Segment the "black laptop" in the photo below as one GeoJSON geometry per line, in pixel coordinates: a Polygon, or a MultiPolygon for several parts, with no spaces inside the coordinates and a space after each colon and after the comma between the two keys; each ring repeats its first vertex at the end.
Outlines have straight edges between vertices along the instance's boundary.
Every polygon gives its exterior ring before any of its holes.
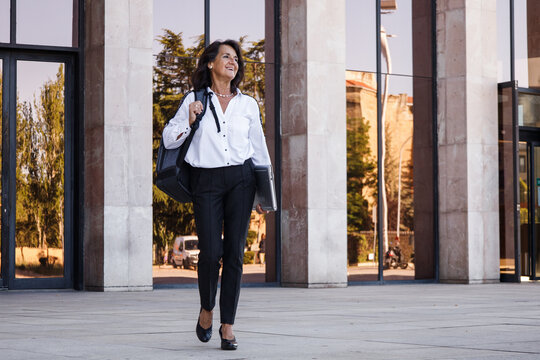
{"type": "Polygon", "coordinates": [[[262,209],[266,211],[277,211],[277,203],[274,182],[273,174],[271,165],[259,165],[261,166],[255,166],[256,188],[257,186],[256,193],[254,204],[254,208],[259,204],[261,204],[262,209]]]}

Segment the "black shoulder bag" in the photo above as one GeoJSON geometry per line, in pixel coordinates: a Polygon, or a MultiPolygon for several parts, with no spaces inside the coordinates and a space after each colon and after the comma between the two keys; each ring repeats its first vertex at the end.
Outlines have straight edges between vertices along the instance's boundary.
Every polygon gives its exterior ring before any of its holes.
{"type": "MultiPolygon", "coordinates": [[[[205,88],[194,92],[195,96],[195,101],[200,100],[203,104],[203,112],[197,116],[196,120],[191,126],[191,131],[188,137],[180,147],[173,149],[166,149],[163,144],[163,136],[158,151],[156,166],[156,184],[159,189],[175,200],[182,203],[187,203],[192,202],[192,197],[189,180],[190,166],[184,160],[194,135],[199,126],[199,123],[204,115],[206,110],[208,94],[205,88]]],[[[187,96],[187,93],[183,98],[179,108],[187,96]]]]}

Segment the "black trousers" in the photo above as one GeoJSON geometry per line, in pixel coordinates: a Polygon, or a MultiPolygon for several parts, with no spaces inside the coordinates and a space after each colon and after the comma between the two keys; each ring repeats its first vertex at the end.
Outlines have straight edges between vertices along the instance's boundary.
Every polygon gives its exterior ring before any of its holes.
{"type": "Polygon", "coordinates": [[[193,198],[195,219],[200,251],[198,266],[198,283],[201,305],[204,309],[209,311],[214,308],[221,260],[223,265],[220,296],[220,307],[221,323],[234,324],[240,290],[243,267],[244,250],[255,192],[254,166],[250,158],[242,165],[217,168],[192,168],[190,179],[193,198]]]}

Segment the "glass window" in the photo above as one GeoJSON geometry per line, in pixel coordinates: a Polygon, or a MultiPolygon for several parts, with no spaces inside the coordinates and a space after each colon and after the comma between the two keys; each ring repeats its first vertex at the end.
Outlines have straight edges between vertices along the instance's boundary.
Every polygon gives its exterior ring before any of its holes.
{"type": "Polygon", "coordinates": [[[354,282],[361,281],[378,281],[378,236],[376,232],[377,212],[377,91],[376,76],[373,72],[346,71],[347,124],[347,223],[348,233],[347,237],[348,281],[354,282]]]}
{"type": "Polygon", "coordinates": [[[412,13],[411,0],[395,0],[395,6],[391,6],[386,10],[382,9],[381,20],[382,29],[381,27],[382,72],[394,74],[412,75],[412,13]]]}
{"type": "Polygon", "coordinates": [[[17,278],[60,277],[64,275],[64,117],[65,110],[64,101],[64,64],[27,61],[17,61],[17,87],[18,93],[16,138],[16,235],[15,274],[17,278]]]}
{"type": "Polygon", "coordinates": [[[384,190],[382,199],[383,219],[383,232],[382,236],[384,255],[383,260],[384,280],[399,280],[414,279],[413,257],[414,251],[414,233],[413,174],[413,131],[414,125],[412,88],[413,84],[411,77],[383,75],[382,114],[383,125],[384,130],[383,157],[381,161],[384,167],[384,173],[380,175],[384,190]],[[384,90],[388,88],[388,93],[384,90]]]}
{"type": "Polygon", "coordinates": [[[374,72],[376,72],[376,1],[351,0],[346,1],[346,69],[374,72]]]}
{"type": "Polygon", "coordinates": [[[518,99],[518,120],[519,126],[540,127],[540,118],[537,116],[540,112],[540,96],[536,95],[520,93],[518,99]]]}
{"type": "MultiPolygon", "coordinates": [[[[251,96],[257,100],[260,109],[263,122],[263,126],[265,123],[265,106],[264,102],[265,98],[265,77],[266,69],[265,71],[266,64],[262,63],[246,61],[245,66],[245,74],[243,83],[240,86],[242,92],[246,94],[251,96]]],[[[251,53],[253,49],[253,47],[247,49],[251,53]]]]}
{"type": "Polygon", "coordinates": [[[511,54],[510,53],[510,4],[509,0],[497,0],[497,47],[498,55],[497,64],[498,82],[504,82],[512,80],[510,72],[511,68],[510,61],[511,54]]]}
{"type": "Polygon", "coordinates": [[[17,16],[17,37],[16,42],[20,44],[44,45],[57,46],[74,46],[73,35],[73,26],[74,22],[73,5],[74,0],[18,0],[16,12],[17,16]]]}
{"type": "MultiPolygon", "coordinates": [[[[169,31],[175,34],[181,34],[176,40],[181,42],[184,48],[189,48],[199,44],[202,36],[204,36],[204,0],[153,0],[153,12],[154,22],[153,20],[154,34],[153,53],[157,54],[163,49],[163,45],[159,39],[169,31]]],[[[185,54],[176,54],[180,56],[185,54]]]]}
{"type": "MultiPolygon", "coordinates": [[[[498,104],[499,108],[498,120],[499,134],[499,140],[498,144],[499,150],[499,204],[500,248],[500,274],[515,275],[516,266],[515,261],[515,213],[516,201],[514,193],[516,184],[513,176],[515,164],[514,141],[515,136],[513,122],[513,87],[499,88],[498,104]]],[[[520,196],[526,188],[523,186],[527,180],[526,144],[523,152],[520,144],[519,153],[519,173],[521,178],[525,172],[524,180],[520,182],[520,196]]],[[[520,214],[527,213],[527,197],[520,197],[520,214]]]]}
{"type": "MultiPolygon", "coordinates": [[[[204,23],[205,9],[203,0],[154,0],[154,54],[156,60],[154,70],[154,157],[156,157],[163,127],[176,111],[182,96],[190,90],[189,78],[195,69],[196,61],[204,47],[204,23]]],[[[210,41],[230,39],[240,40],[244,51],[245,67],[245,78],[240,87],[243,93],[253,96],[259,104],[264,126],[267,112],[265,91],[273,85],[266,82],[267,78],[273,79],[273,65],[265,63],[265,4],[269,1],[261,0],[234,0],[226,2],[213,0],[210,4],[210,9],[206,9],[210,14],[210,41]],[[230,21],[239,18],[238,9],[242,9],[242,21],[230,21]]],[[[189,283],[197,283],[196,268],[184,265],[175,248],[173,237],[179,235],[188,235],[196,233],[192,206],[178,204],[170,200],[156,188],[154,188],[154,265],[153,272],[154,284],[189,283]]],[[[244,262],[244,271],[243,282],[265,282],[269,276],[266,272],[266,253],[272,263],[274,239],[270,233],[267,241],[267,221],[272,216],[260,215],[253,211],[247,235],[244,262]]]]}
{"type": "Polygon", "coordinates": [[[265,39],[265,0],[231,0],[227,1],[217,0],[210,0],[210,41],[230,39],[237,40],[243,40],[242,48],[245,50],[265,39]]]}
{"type": "Polygon", "coordinates": [[[6,43],[10,43],[10,0],[0,0],[0,42],[6,43]]]}
{"type": "Polygon", "coordinates": [[[347,0],[347,68],[368,71],[346,71],[347,108],[348,248],[348,281],[378,281],[378,259],[382,258],[384,280],[434,279],[434,215],[433,204],[434,188],[433,167],[432,66],[433,59],[431,18],[432,14],[432,2],[428,0],[390,0],[381,2],[381,54],[382,88],[378,91],[376,80],[376,1],[363,1],[347,0]],[[377,91],[381,96],[381,119],[377,119],[377,91]],[[378,180],[384,188],[382,203],[378,203],[378,180]],[[377,136],[378,126],[382,126],[384,135],[379,144],[377,136]],[[383,158],[377,159],[379,147],[383,152],[383,158]],[[384,253],[379,257],[379,240],[384,253]],[[377,234],[379,226],[384,230],[377,234]]]}
{"type": "Polygon", "coordinates": [[[384,280],[411,280],[421,278],[433,278],[433,253],[434,249],[433,236],[433,159],[431,99],[432,84],[430,79],[390,75],[383,76],[382,115],[384,132],[383,157],[380,161],[384,169],[384,177],[381,173],[381,181],[385,190],[383,194],[383,227],[387,227],[382,236],[384,255],[384,280]],[[384,91],[388,87],[388,92],[384,91]]]}

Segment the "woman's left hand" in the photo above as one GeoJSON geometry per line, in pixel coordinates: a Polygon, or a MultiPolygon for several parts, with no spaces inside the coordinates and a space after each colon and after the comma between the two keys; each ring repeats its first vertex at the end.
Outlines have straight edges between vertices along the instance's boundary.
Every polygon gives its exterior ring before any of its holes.
{"type": "Polygon", "coordinates": [[[258,204],[256,207],[256,209],[257,213],[262,214],[266,214],[270,211],[263,210],[261,204],[258,204]]]}

